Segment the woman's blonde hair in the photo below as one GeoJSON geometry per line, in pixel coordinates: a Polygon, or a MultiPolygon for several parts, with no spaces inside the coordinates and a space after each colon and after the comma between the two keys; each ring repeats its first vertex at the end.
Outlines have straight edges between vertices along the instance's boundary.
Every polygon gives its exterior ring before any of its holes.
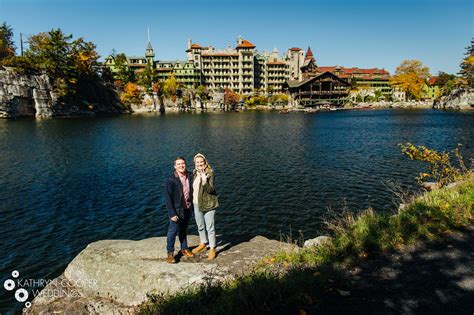
{"type": "Polygon", "coordinates": [[[206,173],[208,173],[212,171],[212,168],[208,162],[206,158],[203,154],[199,153],[198,153],[194,156],[193,160],[195,165],[196,163],[196,158],[200,157],[204,160],[206,165],[205,170],[206,173]]]}

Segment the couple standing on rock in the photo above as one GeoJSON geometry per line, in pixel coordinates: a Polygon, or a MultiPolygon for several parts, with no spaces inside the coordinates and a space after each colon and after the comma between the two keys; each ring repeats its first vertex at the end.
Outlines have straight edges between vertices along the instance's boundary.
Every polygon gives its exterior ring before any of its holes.
{"type": "Polygon", "coordinates": [[[218,199],[214,187],[214,178],[213,171],[207,160],[203,154],[198,153],[193,157],[195,168],[192,173],[187,171],[185,158],[181,157],[177,157],[174,162],[174,170],[173,175],[166,179],[164,197],[169,218],[169,225],[167,235],[167,263],[176,263],[174,256],[174,246],[177,235],[181,244],[181,255],[188,257],[192,257],[196,254],[206,249],[206,244],[209,240],[209,248],[208,259],[211,260],[216,257],[216,235],[214,225],[215,210],[219,205],[218,199]],[[190,252],[187,241],[187,227],[193,211],[200,236],[200,244],[190,252]]]}

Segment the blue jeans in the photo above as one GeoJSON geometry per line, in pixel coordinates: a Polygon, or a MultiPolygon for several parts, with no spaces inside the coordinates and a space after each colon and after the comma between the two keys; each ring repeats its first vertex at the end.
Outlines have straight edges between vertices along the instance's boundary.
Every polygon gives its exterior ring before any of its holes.
{"type": "Polygon", "coordinates": [[[194,210],[195,218],[200,238],[200,242],[204,244],[209,240],[209,245],[212,249],[216,247],[216,236],[214,224],[215,209],[204,213],[199,210],[198,204],[194,204],[194,210]]]}
{"type": "MultiPolygon", "coordinates": [[[[174,252],[174,246],[177,234],[181,244],[181,250],[188,249],[187,238],[187,229],[190,217],[190,214],[186,214],[183,218],[179,218],[177,222],[169,220],[169,225],[167,235],[167,252],[174,252]]],[[[190,210],[185,210],[188,212],[190,210]]]]}

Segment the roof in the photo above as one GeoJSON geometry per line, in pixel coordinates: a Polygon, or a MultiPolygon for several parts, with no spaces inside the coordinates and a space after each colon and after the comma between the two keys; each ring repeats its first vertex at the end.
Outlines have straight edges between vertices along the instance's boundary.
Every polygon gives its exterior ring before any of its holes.
{"type": "Polygon", "coordinates": [[[292,51],[301,51],[302,49],[297,47],[293,47],[288,50],[292,51]]]}
{"type": "Polygon", "coordinates": [[[247,40],[243,40],[242,43],[237,46],[237,48],[255,48],[256,46],[248,41],[247,40]]]}
{"type": "Polygon", "coordinates": [[[286,65],[286,63],[281,61],[275,61],[271,62],[267,62],[267,65],[286,65]]]}
{"type": "Polygon", "coordinates": [[[191,47],[193,49],[202,49],[202,48],[199,44],[195,43],[196,44],[192,44],[191,47]]]}
{"type": "Polygon", "coordinates": [[[146,49],[149,50],[147,49],[153,50],[152,46],[150,41],[149,41],[146,49]]]}
{"type": "Polygon", "coordinates": [[[438,83],[439,77],[437,76],[432,76],[434,77],[430,77],[427,81],[429,85],[436,85],[437,81],[438,83]]]}
{"type": "Polygon", "coordinates": [[[307,53],[306,51],[305,59],[310,59],[314,58],[313,54],[309,46],[308,45],[307,53]]]}
{"type": "Polygon", "coordinates": [[[202,54],[202,56],[238,56],[238,54],[232,53],[205,53],[207,54],[202,54]]]}
{"type": "Polygon", "coordinates": [[[146,57],[142,56],[126,56],[127,59],[139,59],[146,60],[146,57]]]}
{"type": "Polygon", "coordinates": [[[310,63],[314,61],[314,59],[312,58],[308,59],[305,59],[304,63],[303,64],[300,68],[306,67],[309,66],[310,63]]]}
{"type": "Polygon", "coordinates": [[[350,77],[354,75],[359,75],[363,74],[368,75],[369,78],[374,75],[376,75],[389,76],[390,74],[387,70],[383,69],[376,68],[372,68],[366,69],[354,67],[350,68],[347,68],[339,66],[318,66],[316,69],[316,73],[331,72],[341,72],[343,73],[337,75],[344,78],[350,77]]]}
{"type": "Polygon", "coordinates": [[[338,76],[328,71],[327,72],[321,73],[315,76],[311,77],[308,78],[302,81],[287,81],[287,84],[289,88],[295,88],[304,85],[325,75],[328,74],[331,76],[336,78],[337,80],[346,85],[350,85],[351,84],[342,79],[338,76]]]}

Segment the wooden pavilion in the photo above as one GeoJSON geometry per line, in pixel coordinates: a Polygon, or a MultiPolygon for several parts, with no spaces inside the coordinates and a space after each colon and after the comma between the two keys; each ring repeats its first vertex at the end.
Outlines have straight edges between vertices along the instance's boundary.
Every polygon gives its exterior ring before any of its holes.
{"type": "Polygon", "coordinates": [[[335,75],[330,72],[326,72],[313,76],[309,76],[302,81],[287,81],[286,86],[292,98],[299,106],[319,108],[328,107],[336,108],[337,107],[342,107],[345,103],[349,101],[349,92],[351,84],[335,75]]]}

